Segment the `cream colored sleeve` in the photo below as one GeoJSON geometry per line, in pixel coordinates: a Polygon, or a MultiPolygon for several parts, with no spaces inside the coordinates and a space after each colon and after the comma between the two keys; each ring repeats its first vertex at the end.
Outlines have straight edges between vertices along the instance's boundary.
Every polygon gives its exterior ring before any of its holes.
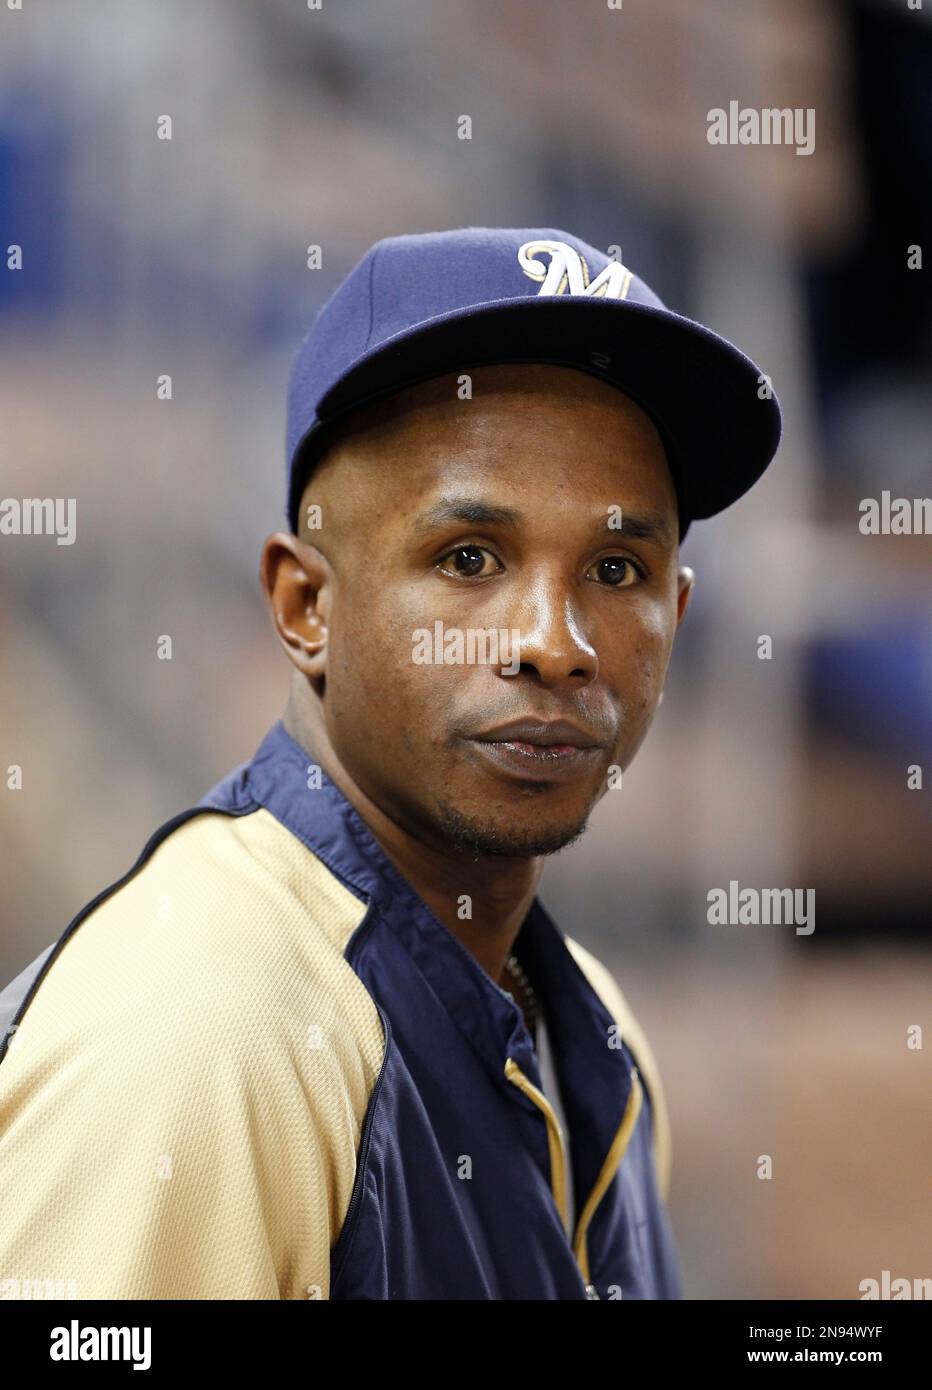
{"type": "Polygon", "coordinates": [[[41,1297],[45,1288],[79,1299],[290,1299],[329,1298],[329,1257],[350,1201],[364,1116],[382,1055],[382,1034],[377,1012],[354,973],[306,916],[285,920],[269,894],[248,901],[241,924],[234,909],[222,914],[205,886],[209,859],[185,863],[190,882],[168,858],[173,897],[162,894],[158,874],[142,874],[96,910],[69,939],[22,1019],[0,1068],[0,1298],[41,1297]]]}
{"type": "Polygon", "coordinates": [[[38,995],[0,1069],[0,1297],[32,1297],[36,1281],[64,1281],[64,1296],[99,1299],[264,1299],[329,1297],[329,1253],[349,1201],[355,1169],[358,1108],[334,1050],[322,1045],[296,1065],[295,1040],[275,1017],[236,1016],[208,999],[167,1000],[157,1016],[119,1014],[90,1025],[75,1047],[56,1033],[51,1002],[38,995]]]}
{"type": "Polygon", "coordinates": [[[672,1136],[666,1100],[658,1066],[645,1034],[613,976],[599,960],[577,942],[567,936],[566,944],[614,1019],[623,1040],[628,1046],[648,1086],[652,1106],[654,1155],[659,1189],[664,1202],[668,1200],[672,1170],[672,1136]]]}

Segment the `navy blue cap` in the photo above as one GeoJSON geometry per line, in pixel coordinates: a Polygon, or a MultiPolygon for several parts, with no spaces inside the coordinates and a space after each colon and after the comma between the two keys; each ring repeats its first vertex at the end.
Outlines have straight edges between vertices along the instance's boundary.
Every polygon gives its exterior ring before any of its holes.
{"type": "Polygon", "coordinates": [[[733,503],[755,483],[775,455],[781,432],[780,407],[760,368],[732,344],[699,323],[669,310],[651,288],[619,261],[559,229],[467,228],[386,238],[376,243],[331,294],[299,348],[290,375],[287,412],[288,524],[296,534],[300,499],[315,460],[327,446],[329,428],[359,407],[421,380],[490,363],[541,362],[577,368],[622,389],[648,413],[661,433],[679,499],[681,537],[692,520],[712,516],[733,503]]]}

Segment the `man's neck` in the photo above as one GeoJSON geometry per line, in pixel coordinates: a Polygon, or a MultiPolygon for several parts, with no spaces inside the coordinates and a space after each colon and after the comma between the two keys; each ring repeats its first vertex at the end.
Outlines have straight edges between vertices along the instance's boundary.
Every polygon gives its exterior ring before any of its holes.
{"type": "Polygon", "coordinates": [[[513,993],[513,982],[503,967],[535,895],[542,870],[541,860],[484,856],[474,860],[465,854],[428,845],[397,824],[355,782],[342,765],[331,744],[322,721],[309,699],[299,702],[292,695],[282,721],[287,733],[309,754],[354,807],[391,861],[440,921],[466,947],[495,982],[513,993]],[[464,900],[468,900],[469,917],[464,917],[464,900]]]}

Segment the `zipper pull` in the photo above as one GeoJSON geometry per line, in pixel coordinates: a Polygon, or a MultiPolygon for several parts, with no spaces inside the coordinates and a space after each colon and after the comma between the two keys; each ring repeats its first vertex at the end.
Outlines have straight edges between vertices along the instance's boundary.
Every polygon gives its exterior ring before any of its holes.
{"type": "Polygon", "coordinates": [[[600,1297],[593,1283],[587,1283],[585,1287],[586,1295],[587,1300],[595,1300],[600,1301],[600,1297]]]}

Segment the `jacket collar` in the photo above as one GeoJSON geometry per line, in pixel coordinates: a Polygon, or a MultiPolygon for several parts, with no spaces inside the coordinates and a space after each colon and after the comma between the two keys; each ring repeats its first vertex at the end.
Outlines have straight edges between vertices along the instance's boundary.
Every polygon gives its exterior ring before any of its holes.
{"type": "Polygon", "coordinates": [[[355,894],[367,900],[389,924],[394,938],[402,944],[471,1045],[496,1074],[504,1075],[505,1056],[512,1055],[522,1068],[533,1063],[534,1052],[519,1010],[508,994],[493,981],[463,944],[443,925],[392,862],[356,809],[321,767],[312,791],[308,786],[310,769],[316,767],[310,754],[290,736],[279,719],[266,736],[247,770],[248,792],[295,835],[355,894]]]}

